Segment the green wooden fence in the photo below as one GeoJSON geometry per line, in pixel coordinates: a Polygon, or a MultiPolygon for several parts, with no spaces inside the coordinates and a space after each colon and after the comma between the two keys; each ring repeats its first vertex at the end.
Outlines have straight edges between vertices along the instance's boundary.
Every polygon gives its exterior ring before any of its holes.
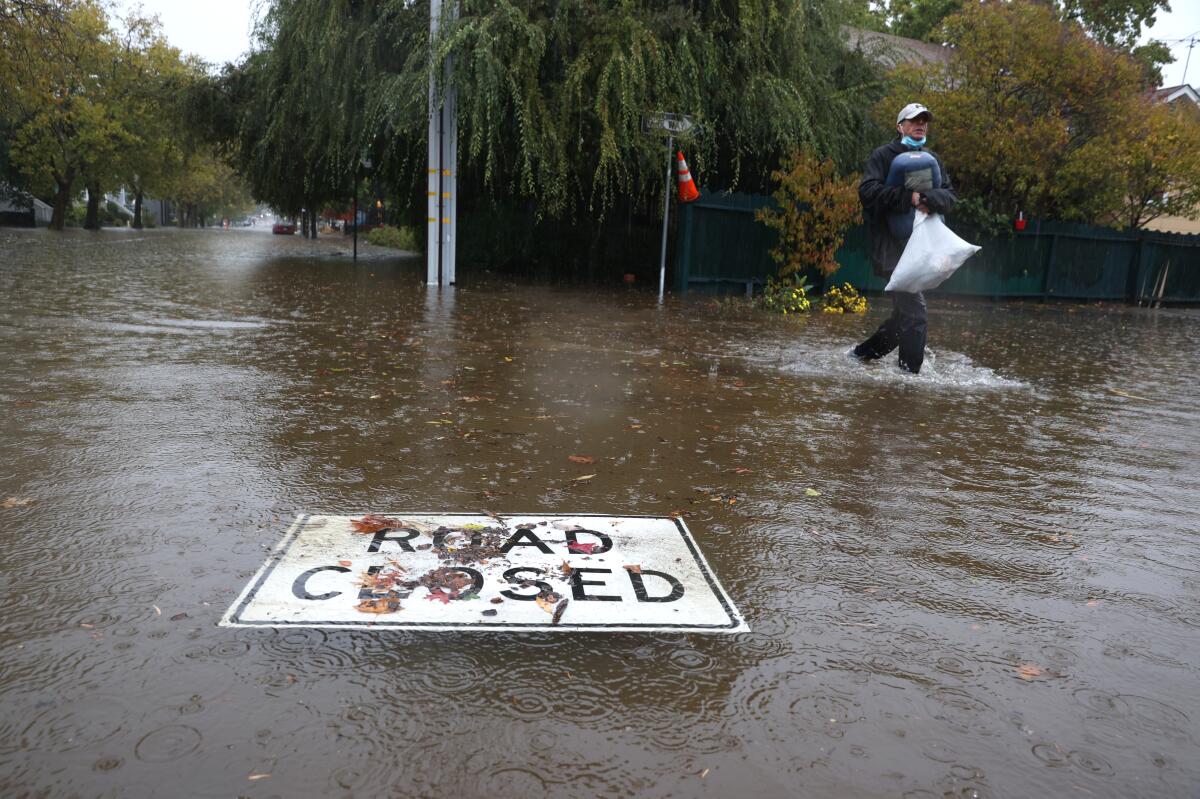
{"type": "MultiPolygon", "coordinates": [[[[1101,227],[1057,222],[1031,222],[1025,231],[984,240],[965,234],[984,248],[933,293],[1008,298],[1027,298],[1150,302],[1160,288],[1162,303],[1200,303],[1200,236],[1149,231],[1120,231],[1101,227]]],[[[776,271],[768,252],[774,241],[774,232],[754,219],[754,211],[773,202],[769,196],[714,193],[683,207],[679,220],[675,257],[675,288],[677,292],[750,293],[776,271]]],[[[865,225],[851,229],[836,257],[841,267],[828,280],[832,283],[848,282],[863,291],[882,291],[886,282],[872,273],[865,225]]]]}

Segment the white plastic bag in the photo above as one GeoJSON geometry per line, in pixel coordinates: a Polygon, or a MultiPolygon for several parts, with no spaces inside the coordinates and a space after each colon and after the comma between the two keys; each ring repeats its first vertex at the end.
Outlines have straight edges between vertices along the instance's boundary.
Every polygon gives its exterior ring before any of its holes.
{"type": "Polygon", "coordinates": [[[945,225],[941,214],[926,214],[918,210],[915,214],[912,233],[884,291],[919,292],[935,288],[952,275],[970,256],[979,251],[981,247],[968,243],[959,237],[945,225]]]}

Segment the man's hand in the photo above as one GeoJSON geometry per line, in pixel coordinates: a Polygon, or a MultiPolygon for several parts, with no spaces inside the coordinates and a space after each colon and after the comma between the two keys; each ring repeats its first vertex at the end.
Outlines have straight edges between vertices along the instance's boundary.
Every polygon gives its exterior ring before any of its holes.
{"type": "Polygon", "coordinates": [[[919,192],[912,192],[911,198],[911,202],[913,206],[922,212],[928,215],[932,213],[930,210],[921,200],[921,196],[919,192]]]}

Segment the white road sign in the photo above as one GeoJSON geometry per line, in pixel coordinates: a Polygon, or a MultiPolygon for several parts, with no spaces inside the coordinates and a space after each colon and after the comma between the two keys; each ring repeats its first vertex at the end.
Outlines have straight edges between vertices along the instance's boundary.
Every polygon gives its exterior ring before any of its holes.
{"type": "Polygon", "coordinates": [[[222,619],[223,627],[336,627],[368,629],[531,631],[669,631],[731,633],[749,629],[707,564],[682,520],[664,517],[572,515],[372,514],[357,516],[301,515],[222,619]]]}

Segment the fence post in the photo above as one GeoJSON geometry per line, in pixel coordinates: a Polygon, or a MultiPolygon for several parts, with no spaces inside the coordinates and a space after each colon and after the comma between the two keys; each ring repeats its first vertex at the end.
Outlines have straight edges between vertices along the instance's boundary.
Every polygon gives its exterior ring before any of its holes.
{"type": "Polygon", "coordinates": [[[1045,270],[1043,276],[1042,299],[1044,303],[1050,293],[1051,279],[1053,273],[1056,245],[1058,237],[1055,233],[1051,233],[1045,270]]]}
{"type": "Polygon", "coordinates": [[[1129,267],[1126,280],[1126,302],[1141,304],[1138,295],[1138,279],[1140,275],[1146,238],[1145,231],[1137,230],[1137,246],[1129,267]]]}
{"type": "Polygon", "coordinates": [[[683,205],[677,229],[678,244],[677,249],[675,290],[680,295],[687,293],[690,280],[692,249],[692,241],[694,210],[694,205],[690,203],[683,205]]]}

